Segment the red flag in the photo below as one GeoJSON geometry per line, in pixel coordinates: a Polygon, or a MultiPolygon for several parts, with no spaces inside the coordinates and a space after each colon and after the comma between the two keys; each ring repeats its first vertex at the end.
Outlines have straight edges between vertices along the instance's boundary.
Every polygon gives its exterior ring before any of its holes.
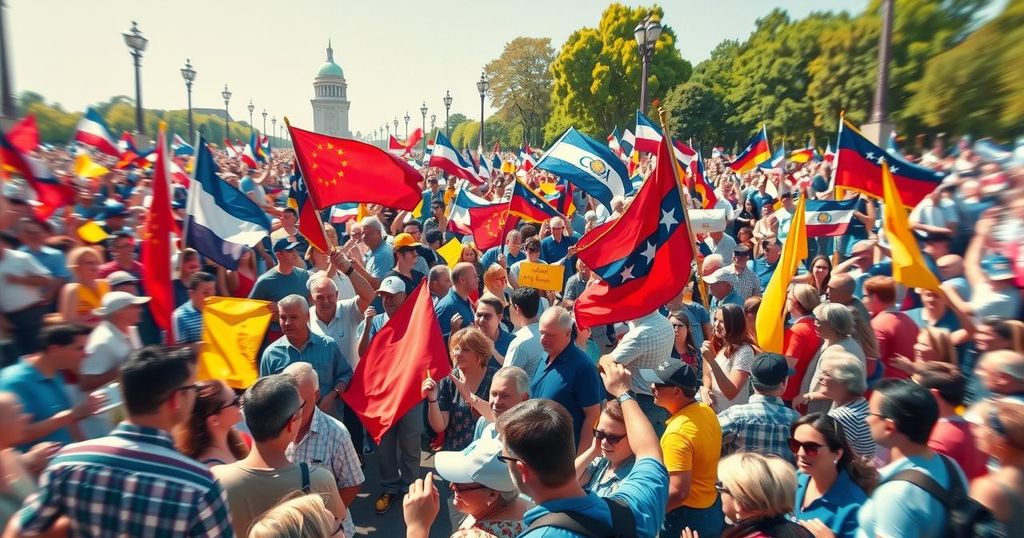
{"type": "Polygon", "coordinates": [[[13,147],[22,153],[29,153],[37,149],[40,141],[35,115],[29,114],[10,128],[7,135],[8,140],[13,147]]]}
{"type": "Polygon", "coordinates": [[[422,176],[406,162],[382,149],[367,143],[318,134],[289,126],[296,157],[311,198],[315,207],[321,209],[340,203],[351,202],[374,203],[397,209],[412,210],[423,200],[419,186],[422,176]]]}
{"type": "Polygon", "coordinates": [[[166,124],[161,121],[157,142],[152,188],[152,200],[144,225],[140,259],[143,266],[142,273],[142,284],[145,294],[151,298],[148,304],[156,325],[166,332],[168,345],[173,343],[173,332],[171,328],[172,313],[175,308],[172,283],[171,250],[171,232],[176,226],[171,208],[170,199],[171,184],[168,169],[169,159],[167,153],[166,124]]]}
{"type": "Polygon", "coordinates": [[[504,239],[507,230],[514,228],[519,223],[519,217],[508,213],[506,204],[496,204],[468,209],[470,217],[470,224],[475,245],[478,250],[483,251],[501,244],[504,239]]]}
{"type": "Polygon", "coordinates": [[[75,192],[71,186],[63,183],[57,178],[53,174],[42,160],[22,152],[14,146],[12,142],[0,132],[0,169],[2,169],[2,176],[6,178],[6,171],[12,171],[21,175],[35,192],[39,205],[33,209],[37,219],[47,219],[58,209],[65,206],[74,204],[75,192]]]}
{"type": "Polygon", "coordinates": [[[528,187],[517,178],[514,183],[513,189],[508,209],[511,214],[516,215],[532,222],[543,222],[551,218],[562,216],[548,201],[528,187]]]}
{"type": "Polygon", "coordinates": [[[621,217],[594,229],[580,239],[578,256],[602,280],[587,287],[575,304],[576,321],[583,328],[637,319],[656,310],[678,295],[689,280],[693,255],[693,247],[677,182],[672,168],[675,164],[668,142],[662,142],[659,147],[656,169],[621,217]]]}
{"type": "Polygon", "coordinates": [[[398,310],[376,334],[358,365],[348,388],[342,395],[343,400],[360,418],[370,435],[379,443],[383,435],[411,409],[422,400],[421,387],[426,376],[439,380],[450,374],[452,369],[428,288],[424,282],[417,287],[398,310]]]}
{"type": "Polygon", "coordinates": [[[287,202],[289,206],[294,208],[298,214],[298,232],[313,246],[322,252],[329,253],[331,249],[318,212],[309,198],[305,182],[298,169],[293,163],[289,186],[289,197],[287,202]]]}

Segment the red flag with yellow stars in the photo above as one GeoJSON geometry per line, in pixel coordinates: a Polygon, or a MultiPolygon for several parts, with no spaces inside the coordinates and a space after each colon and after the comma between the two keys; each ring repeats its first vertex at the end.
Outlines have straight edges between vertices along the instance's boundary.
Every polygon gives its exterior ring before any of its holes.
{"type": "Polygon", "coordinates": [[[375,203],[388,207],[412,211],[420,201],[422,196],[418,183],[423,180],[418,171],[402,160],[375,146],[354,140],[344,139],[319,134],[288,126],[299,167],[314,205],[319,210],[336,204],[350,202],[375,203]]]}

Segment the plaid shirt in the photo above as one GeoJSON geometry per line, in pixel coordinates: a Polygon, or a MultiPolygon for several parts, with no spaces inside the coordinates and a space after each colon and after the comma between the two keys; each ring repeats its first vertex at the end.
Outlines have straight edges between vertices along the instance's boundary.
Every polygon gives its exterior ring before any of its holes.
{"type": "Polygon", "coordinates": [[[777,455],[793,463],[793,455],[788,446],[791,425],[800,417],[799,413],[785,406],[781,398],[764,396],[760,394],[755,394],[749,397],[748,403],[731,406],[719,414],[723,443],[723,456],[741,450],[745,450],[777,455]]]}
{"type": "Polygon", "coordinates": [[[639,374],[640,369],[656,369],[663,362],[670,359],[674,343],[674,330],[668,319],[657,310],[639,319],[628,322],[629,329],[609,355],[618,363],[625,365],[632,375],[631,388],[636,394],[652,395],[650,385],[644,381],[639,374]]]}
{"type": "Polygon", "coordinates": [[[752,296],[761,296],[763,292],[760,281],[755,273],[745,267],[742,272],[737,272],[734,266],[729,266],[738,279],[738,284],[734,287],[737,293],[744,301],[752,296]]]}
{"type": "Polygon", "coordinates": [[[137,538],[174,536],[233,537],[225,493],[205,466],[176,452],[170,435],[160,430],[121,423],[109,436],[67,446],[51,461],[41,478],[39,491],[27,499],[22,509],[15,517],[23,534],[37,534],[51,527],[61,515],[70,518],[71,535],[137,538]]]}

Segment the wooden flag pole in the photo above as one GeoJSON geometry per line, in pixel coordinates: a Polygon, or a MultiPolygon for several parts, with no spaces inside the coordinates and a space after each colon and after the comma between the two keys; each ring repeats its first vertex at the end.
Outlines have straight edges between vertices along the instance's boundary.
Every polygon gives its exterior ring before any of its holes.
{"type": "Polygon", "coordinates": [[[654,103],[657,108],[662,127],[664,142],[668,150],[667,157],[672,159],[672,172],[676,183],[684,213],[685,224],[691,243],[691,247],[696,263],[698,294],[701,303],[707,310],[708,306],[708,299],[706,285],[702,277],[703,264],[698,252],[695,236],[690,224],[689,209],[684,192],[684,184],[679,176],[678,165],[675,160],[674,149],[669,127],[669,117],[667,111],[657,101],[654,103]]]}

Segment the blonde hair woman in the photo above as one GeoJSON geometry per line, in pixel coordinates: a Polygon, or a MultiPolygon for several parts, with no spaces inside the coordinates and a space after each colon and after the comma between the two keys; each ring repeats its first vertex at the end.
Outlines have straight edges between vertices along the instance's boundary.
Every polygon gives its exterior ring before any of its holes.
{"type": "Polygon", "coordinates": [[[507,290],[508,285],[508,278],[507,271],[501,266],[497,264],[492,264],[483,274],[483,280],[484,292],[492,295],[502,301],[503,306],[508,307],[509,303],[509,298],[507,290]]]}
{"type": "Polygon", "coordinates": [[[449,451],[462,450],[472,442],[476,418],[469,401],[475,397],[484,400],[488,400],[491,382],[496,369],[488,363],[495,350],[493,343],[482,330],[476,327],[466,327],[453,334],[450,339],[450,355],[454,362],[455,369],[450,376],[437,380],[427,377],[421,388],[422,394],[427,401],[429,426],[436,432],[445,434],[442,450],[449,451]]]}
{"type": "Polygon", "coordinates": [[[944,328],[932,327],[925,327],[919,330],[914,347],[914,356],[910,358],[899,355],[894,355],[892,365],[911,374],[915,373],[915,365],[924,362],[940,362],[958,365],[957,354],[951,332],[944,328]]]}
{"type": "Polygon", "coordinates": [[[93,248],[84,246],[73,249],[68,256],[68,267],[71,271],[74,281],[64,285],[59,300],[58,311],[65,322],[82,323],[94,328],[100,322],[100,318],[94,314],[93,310],[101,306],[102,297],[111,290],[108,282],[104,279],[98,278],[99,270],[102,260],[99,254],[93,248]]]}
{"type": "Polygon", "coordinates": [[[328,510],[322,496],[315,494],[308,494],[286,500],[272,508],[260,516],[250,527],[248,533],[248,538],[320,538],[342,534],[340,529],[334,530],[334,515],[328,510]]]}

